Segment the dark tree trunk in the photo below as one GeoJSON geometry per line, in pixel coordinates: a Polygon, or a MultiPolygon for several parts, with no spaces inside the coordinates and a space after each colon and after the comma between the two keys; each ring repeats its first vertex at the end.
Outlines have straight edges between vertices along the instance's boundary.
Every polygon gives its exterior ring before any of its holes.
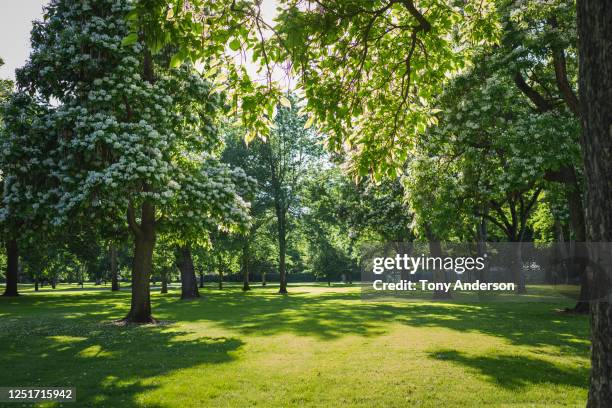
{"type": "MultiPolygon", "coordinates": [[[[583,122],[582,143],[587,191],[587,207],[586,211],[587,239],[594,242],[612,242],[612,36],[612,6],[609,0],[578,0],[579,65],[580,79],[579,83],[582,118],[583,122]]],[[[591,329],[592,337],[591,372],[588,407],[612,407],[612,304],[609,299],[608,288],[612,266],[609,262],[604,262],[601,269],[595,268],[592,289],[597,298],[606,298],[591,302],[591,329]]]]}
{"type": "Polygon", "coordinates": [[[266,284],[266,272],[262,272],[261,279],[262,277],[262,286],[266,286],[267,282],[266,284]]]}
{"type": "Polygon", "coordinates": [[[164,270],[161,275],[161,289],[160,293],[165,294],[168,292],[168,282],[167,275],[168,277],[167,271],[164,270]]]}
{"type": "Polygon", "coordinates": [[[205,273],[201,272],[199,274],[199,288],[204,288],[204,274],[205,273]]]}
{"type": "Polygon", "coordinates": [[[589,277],[586,270],[586,260],[588,256],[584,243],[587,239],[583,203],[581,191],[574,167],[563,167],[561,171],[566,182],[566,198],[569,210],[571,226],[574,233],[576,244],[576,250],[573,257],[579,261],[572,264],[579,269],[576,272],[580,278],[581,283],[580,294],[577,303],[571,311],[581,314],[589,314],[589,309],[590,297],[589,288],[591,285],[589,277]]]}
{"type": "Polygon", "coordinates": [[[248,241],[243,245],[242,252],[242,260],[243,286],[242,291],[250,291],[249,274],[249,246],[248,241]]]}
{"type": "Polygon", "coordinates": [[[132,294],[130,311],[124,320],[131,323],[151,323],[155,322],[151,313],[150,290],[149,282],[152,270],[152,260],[156,236],[155,231],[155,211],[154,206],[146,202],[142,204],[141,213],[141,224],[137,226],[132,216],[130,223],[134,232],[134,239],[135,243],[132,276],[132,294]]]}
{"type": "Polygon", "coordinates": [[[6,287],[3,296],[19,296],[18,289],[19,265],[19,255],[17,241],[14,239],[8,239],[5,244],[7,260],[6,275],[6,287]]]}
{"type": "Polygon", "coordinates": [[[513,242],[512,265],[513,276],[514,282],[516,286],[515,291],[518,294],[525,294],[526,292],[525,275],[523,271],[522,251],[521,247],[523,242],[519,241],[517,242],[513,242]]]}
{"type": "Polygon", "coordinates": [[[56,278],[52,278],[50,282],[52,289],[56,289],[56,285],[57,283],[56,278]]]}
{"type": "Polygon", "coordinates": [[[181,299],[188,299],[199,298],[199,294],[191,250],[189,244],[176,249],[176,260],[177,266],[180,272],[181,280],[181,299]]]}
{"type": "MultiPolygon", "coordinates": [[[[442,257],[442,250],[441,243],[437,239],[429,227],[426,226],[425,230],[428,241],[430,256],[435,257],[442,257]]],[[[444,283],[447,281],[445,272],[442,268],[441,270],[436,269],[433,272],[434,283],[444,283]]],[[[451,299],[453,294],[449,291],[439,290],[435,290],[433,295],[433,299],[451,299]]]]}
{"type": "Polygon", "coordinates": [[[38,278],[34,278],[34,282],[35,286],[34,285],[35,291],[39,291],[39,283],[38,278]]]}
{"type": "MultiPolygon", "coordinates": [[[[433,257],[442,257],[442,250],[440,242],[436,241],[430,241],[429,243],[430,255],[433,257]]],[[[441,269],[436,269],[433,273],[435,283],[445,283],[447,282],[445,270],[441,269]]],[[[433,299],[452,299],[452,294],[450,290],[449,291],[439,290],[434,290],[433,299]]]]}
{"type": "Polygon", "coordinates": [[[218,289],[221,290],[223,289],[223,273],[222,269],[219,269],[218,276],[218,289]]]}
{"type": "MultiPolygon", "coordinates": [[[[487,241],[488,235],[486,218],[482,217],[480,222],[477,226],[477,253],[478,257],[484,257],[486,253],[487,249],[487,241]]],[[[488,268],[484,268],[479,270],[477,274],[478,278],[481,282],[487,282],[486,269],[488,268]]],[[[481,291],[478,291],[479,295],[481,294],[481,291]]]]}
{"type": "Polygon", "coordinates": [[[111,245],[109,250],[110,252],[110,258],[111,280],[111,291],[119,291],[120,289],[118,274],[117,250],[115,245],[111,245]]]}

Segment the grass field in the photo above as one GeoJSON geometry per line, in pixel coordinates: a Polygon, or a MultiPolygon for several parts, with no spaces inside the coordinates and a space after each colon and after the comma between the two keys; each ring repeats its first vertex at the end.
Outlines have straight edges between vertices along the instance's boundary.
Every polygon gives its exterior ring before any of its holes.
{"type": "Polygon", "coordinates": [[[93,288],[33,292],[27,289],[20,298],[0,298],[0,386],[76,386],[78,403],[65,406],[141,407],[352,406],[375,407],[440,406],[585,406],[589,364],[588,317],[560,314],[556,310],[572,303],[506,303],[480,304],[363,302],[356,287],[304,285],[290,287],[290,296],[277,295],[273,286],[255,288],[249,294],[231,286],[221,291],[206,287],[200,300],[180,302],[176,289],[165,295],[153,293],[154,315],[164,323],[156,326],[122,327],[111,322],[125,315],[129,306],[129,291],[117,293],[93,288]]]}

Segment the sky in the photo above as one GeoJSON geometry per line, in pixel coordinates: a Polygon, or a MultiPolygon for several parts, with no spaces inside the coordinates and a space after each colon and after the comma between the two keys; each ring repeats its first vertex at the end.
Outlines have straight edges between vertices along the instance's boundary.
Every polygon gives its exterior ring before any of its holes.
{"type": "MultiPolygon", "coordinates": [[[[4,61],[4,65],[0,67],[0,78],[7,79],[14,79],[14,70],[24,64],[28,57],[30,50],[29,34],[32,26],[32,21],[42,19],[43,8],[50,0],[0,0],[0,58],[4,61]]],[[[264,0],[262,4],[262,13],[266,22],[271,22],[276,13],[276,0],[264,0]]],[[[250,72],[254,67],[249,67],[250,72]]]]}
{"type": "Polygon", "coordinates": [[[14,72],[15,68],[21,67],[27,59],[30,50],[29,33],[31,29],[33,20],[42,19],[43,10],[43,6],[48,4],[48,0],[0,0],[0,56],[5,64],[0,69],[0,78],[7,79],[5,78],[14,79],[14,72]]]}

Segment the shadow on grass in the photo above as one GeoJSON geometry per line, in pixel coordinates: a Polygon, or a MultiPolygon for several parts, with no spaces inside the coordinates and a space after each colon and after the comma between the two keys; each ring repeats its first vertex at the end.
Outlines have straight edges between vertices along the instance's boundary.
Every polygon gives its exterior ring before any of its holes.
{"type": "Polygon", "coordinates": [[[0,366],[10,368],[10,372],[4,371],[0,373],[0,383],[4,386],[76,387],[77,406],[95,406],[133,407],[141,406],[137,399],[139,394],[153,390],[159,386],[154,383],[147,383],[147,379],[169,373],[173,371],[203,364],[219,364],[233,360],[231,353],[242,346],[242,341],[234,338],[219,338],[201,337],[189,339],[190,333],[175,330],[170,326],[134,326],[122,327],[107,323],[92,323],[82,319],[67,321],[59,319],[40,319],[33,321],[20,319],[8,322],[4,321],[0,325],[0,342],[3,352],[0,356],[0,366]]]}
{"type": "Polygon", "coordinates": [[[388,323],[393,322],[415,327],[440,327],[462,332],[480,333],[505,339],[516,345],[536,347],[555,346],[558,351],[588,355],[588,317],[560,314],[553,311],[561,305],[542,303],[520,303],[460,304],[432,302],[402,303],[362,302],[359,293],[341,292],[324,292],[313,295],[294,293],[288,296],[281,296],[271,293],[243,293],[236,291],[214,292],[204,292],[204,298],[196,302],[183,303],[172,298],[166,298],[161,302],[160,309],[167,312],[165,318],[178,321],[212,321],[224,327],[246,333],[272,334],[288,332],[325,339],[333,339],[348,334],[375,336],[385,333],[388,329],[388,323]]]}
{"type": "MultiPolygon", "coordinates": [[[[245,293],[236,287],[221,291],[205,288],[200,299],[187,302],[178,300],[178,290],[171,290],[167,295],[153,294],[153,315],[163,320],[192,322],[208,321],[244,334],[270,335],[287,332],[330,340],[346,335],[375,336],[384,334],[389,329],[388,323],[393,322],[415,327],[440,327],[462,332],[480,333],[505,339],[516,345],[536,347],[555,346],[559,351],[587,355],[589,344],[588,317],[555,313],[555,309],[565,305],[533,302],[461,304],[435,302],[362,302],[358,291],[323,290],[315,293],[296,288],[287,296],[277,295],[274,288],[258,289],[245,293]]],[[[41,295],[28,294],[17,298],[0,298],[0,314],[4,318],[14,316],[35,318],[42,310],[60,314],[66,319],[102,319],[113,320],[123,317],[129,309],[129,293],[94,292],[41,295]]]]}
{"type": "Polygon", "coordinates": [[[430,353],[429,356],[437,360],[448,361],[467,367],[482,375],[493,384],[512,390],[517,390],[535,383],[562,385],[584,388],[588,388],[588,376],[589,370],[585,367],[567,367],[556,365],[547,361],[520,355],[512,355],[470,356],[456,350],[439,350],[430,353]]]}
{"type": "MultiPolygon", "coordinates": [[[[236,338],[199,338],[189,341],[191,334],[169,326],[118,327],[107,323],[124,316],[129,308],[129,292],[90,291],[46,294],[27,294],[18,298],[0,298],[0,367],[11,367],[11,372],[0,372],[1,385],[62,386],[78,383],[79,406],[138,406],[137,396],[156,387],[145,380],[176,370],[204,364],[221,364],[232,360],[232,352],[241,347],[243,342],[236,338]]],[[[384,335],[395,324],[415,327],[447,329],[464,333],[478,333],[503,339],[514,345],[545,348],[537,352],[588,356],[588,317],[564,315],[553,312],[558,305],[539,303],[500,303],[484,304],[362,302],[359,291],[294,288],[288,296],[278,296],[273,288],[257,289],[244,294],[238,287],[220,291],[207,288],[201,291],[202,298],[188,302],[180,301],[178,290],[171,290],[167,295],[153,294],[154,315],[159,319],[180,322],[208,322],[236,332],[238,337],[253,335],[260,336],[288,333],[325,340],[332,340],[348,335],[368,337],[384,335]]],[[[518,388],[527,383],[548,382],[586,387],[587,369],[566,369],[543,360],[533,360],[523,356],[471,356],[452,350],[441,350],[430,356],[476,369],[492,381],[508,388],[518,388]]]]}

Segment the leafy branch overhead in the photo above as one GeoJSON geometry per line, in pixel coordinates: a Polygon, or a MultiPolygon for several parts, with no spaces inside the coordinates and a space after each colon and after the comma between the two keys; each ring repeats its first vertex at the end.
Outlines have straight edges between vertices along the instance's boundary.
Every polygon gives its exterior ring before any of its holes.
{"type": "Polygon", "coordinates": [[[130,16],[133,31],[123,40],[128,43],[141,36],[156,51],[164,44],[173,44],[172,66],[188,60],[203,68],[204,75],[216,75],[218,86],[225,91],[233,113],[248,130],[247,140],[269,133],[276,104],[288,105],[280,86],[274,80],[274,72],[280,67],[296,80],[296,86],[307,99],[306,111],[312,116],[307,125],[315,123],[329,135],[328,144],[332,150],[347,151],[355,157],[354,165],[357,173],[394,174],[407,155],[406,148],[390,150],[394,147],[410,145],[415,136],[436,121],[436,108],[429,103],[441,90],[446,80],[465,67],[470,55],[486,42],[495,41],[499,28],[491,1],[473,1],[450,4],[434,1],[388,0],[367,2],[351,0],[284,0],[279,2],[275,25],[264,20],[260,2],[227,0],[211,2],[199,0],[169,2],[158,0],[140,0],[130,16]],[[249,61],[260,67],[257,75],[247,70],[249,61]]]}

